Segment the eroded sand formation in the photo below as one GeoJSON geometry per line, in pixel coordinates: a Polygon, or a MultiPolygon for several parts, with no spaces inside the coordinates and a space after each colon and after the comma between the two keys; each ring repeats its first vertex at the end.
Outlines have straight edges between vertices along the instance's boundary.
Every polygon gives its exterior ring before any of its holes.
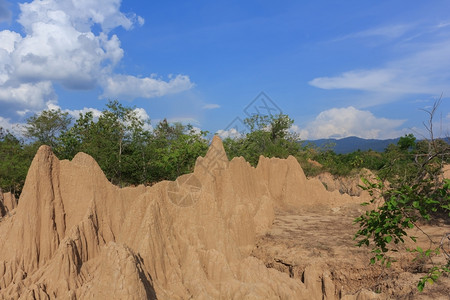
{"type": "Polygon", "coordinates": [[[13,194],[11,192],[3,193],[1,189],[0,190],[0,217],[2,217],[10,213],[17,205],[17,200],[13,194]]]}
{"type": "Polygon", "coordinates": [[[346,194],[354,196],[361,196],[366,197],[369,195],[361,189],[359,185],[364,186],[364,184],[361,179],[361,176],[369,180],[374,180],[375,178],[374,174],[370,170],[366,169],[362,169],[358,174],[351,175],[346,177],[334,176],[330,173],[326,172],[319,174],[316,178],[320,180],[328,191],[333,191],[337,190],[342,194],[346,194]]]}
{"type": "Polygon", "coordinates": [[[277,268],[267,267],[267,262],[254,253],[258,241],[270,231],[277,211],[301,208],[329,209],[331,205],[360,202],[360,200],[336,192],[328,192],[318,179],[308,180],[295,158],[281,159],[269,159],[261,157],[257,168],[252,168],[242,157],[228,161],[220,139],[215,137],[206,156],[197,160],[194,173],[182,176],[174,182],[164,181],[150,187],[118,188],[108,181],[93,158],[83,153],[77,154],[72,161],[58,160],[47,146],[41,146],[30,168],[18,206],[0,221],[0,299],[253,299],[372,299],[381,296],[363,289],[348,295],[338,288],[326,269],[310,267],[301,280],[277,268]]]}

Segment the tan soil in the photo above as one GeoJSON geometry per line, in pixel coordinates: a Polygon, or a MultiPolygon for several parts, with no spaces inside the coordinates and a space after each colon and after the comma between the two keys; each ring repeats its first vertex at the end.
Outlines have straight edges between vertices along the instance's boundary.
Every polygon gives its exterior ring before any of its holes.
{"type": "MultiPolygon", "coordinates": [[[[355,294],[365,289],[379,292],[380,299],[449,299],[450,291],[450,278],[442,277],[438,283],[432,286],[428,285],[424,292],[419,293],[415,285],[431,265],[425,261],[416,261],[414,255],[395,256],[398,261],[389,268],[384,268],[378,265],[371,265],[369,262],[372,255],[367,247],[355,247],[353,236],[357,229],[352,221],[363,212],[362,207],[355,203],[330,208],[320,206],[308,209],[287,210],[280,210],[276,212],[273,226],[266,234],[258,239],[252,255],[264,261],[266,266],[287,273],[292,278],[304,281],[305,273],[320,269],[322,281],[324,277],[328,276],[334,284],[332,292],[338,298],[348,294],[355,294]]],[[[450,226],[441,223],[437,226],[422,225],[421,228],[434,240],[439,241],[444,234],[450,231],[450,226]]],[[[418,246],[428,250],[428,240],[424,234],[417,230],[413,230],[408,234],[418,237],[418,244],[407,241],[407,246],[411,248],[418,246]]]]}
{"type": "MultiPolygon", "coordinates": [[[[109,182],[93,158],[83,153],[77,154],[72,161],[60,161],[46,145],[40,148],[33,161],[17,206],[0,219],[0,299],[309,299],[381,299],[406,297],[432,299],[448,295],[448,277],[442,283],[419,296],[413,286],[421,274],[416,272],[425,267],[400,257],[398,265],[380,275],[380,268],[368,266],[368,250],[353,247],[351,221],[362,210],[358,204],[365,197],[351,197],[336,190],[330,193],[318,179],[307,179],[296,158],[270,159],[261,157],[257,167],[253,168],[242,157],[228,161],[220,139],[215,137],[206,156],[197,160],[194,172],[180,177],[174,182],[163,181],[150,187],[140,186],[120,189],[109,182]]],[[[437,237],[449,227],[436,226],[431,229],[437,237]]]]}
{"type": "Polygon", "coordinates": [[[11,192],[3,193],[1,189],[0,190],[0,218],[10,213],[17,205],[17,200],[14,195],[11,192]]]}

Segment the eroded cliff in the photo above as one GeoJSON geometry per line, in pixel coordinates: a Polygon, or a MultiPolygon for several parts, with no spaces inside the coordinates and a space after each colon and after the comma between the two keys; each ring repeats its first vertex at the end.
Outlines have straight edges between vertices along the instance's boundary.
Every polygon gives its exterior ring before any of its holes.
{"type": "Polygon", "coordinates": [[[327,299],[334,299],[337,295],[331,295],[332,283],[325,285],[308,283],[323,279],[323,273],[313,271],[305,283],[273,268],[267,268],[263,261],[250,255],[255,247],[257,238],[263,235],[271,228],[275,210],[292,207],[319,206],[356,201],[352,197],[335,192],[328,192],[318,179],[308,180],[295,158],[271,159],[261,157],[257,167],[253,168],[242,158],[228,160],[220,139],[215,137],[206,156],[198,159],[193,173],[181,176],[174,182],[164,181],[150,187],[118,188],[108,181],[93,158],[83,153],[77,154],[72,161],[60,161],[46,145],[40,148],[31,165],[19,203],[13,214],[0,220],[0,298],[9,299],[241,299],[320,299],[328,292],[327,299]]]}

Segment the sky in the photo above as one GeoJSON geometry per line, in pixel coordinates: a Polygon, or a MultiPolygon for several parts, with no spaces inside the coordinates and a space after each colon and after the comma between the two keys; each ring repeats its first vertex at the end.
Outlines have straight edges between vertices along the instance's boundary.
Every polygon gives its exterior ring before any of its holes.
{"type": "Polygon", "coordinates": [[[428,137],[423,123],[428,121],[428,112],[439,98],[441,103],[435,115],[435,135],[448,136],[450,124],[450,0],[424,1],[355,1],[233,1],[44,0],[24,1],[0,0],[0,126],[17,132],[28,117],[43,110],[59,108],[77,118],[80,112],[92,111],[98,116],[109,100],[118,100],[125,106],[134,107],[142,120],[150,120],[153,126],[166,117],[171,122],[190,123],[196,128],[225,136],[235,136],[245,129],[242,120],[254,114],[267,115],[286,114],[295,121],[290,131],[298,133],[302,139],[341,138],[352,136],[381,139],[394,138],[413,132],[418,138],[428,137]]]}

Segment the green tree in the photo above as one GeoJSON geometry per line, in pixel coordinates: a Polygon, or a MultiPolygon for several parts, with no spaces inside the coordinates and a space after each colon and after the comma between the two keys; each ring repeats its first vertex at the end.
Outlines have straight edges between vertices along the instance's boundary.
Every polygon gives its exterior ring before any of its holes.
{"type": "Polygon", "coordinates": [[[54,148],[57,146],[58,137],[66,131],[69,127],[72,121],[72,119],[67,112],[63,112],[59,109],[56,110],[52,109],[50,110],[45,110],[38,114],[35,114],[27,119],[27,124],[25,127],[25,131],[24,135],[29,138],[34,139],[37,143],[42,144],[48,145],[54,148]]]}
{"type": "MultiPolygon", "coordinates": [[[[420,229],[420,223],[429,221],[438,218],[443,218],[447,220],[450,216],[450,180],[443,178],[441,171],[446,158],[450,153],[449,144],[444,145],[433,138],[432,126],[427,127],[430,133],[430,139],[426,141],[427,145],[420,145],[428,151],[424,156],[412,151],[412,143],[416,140],[411,134],[399,140],[398,146],[392,145],[387,150],[392,162],[386,169],[393,173],[389,186],[384,186],[384,181],[380,179],[376,182],[365,181],[365,188],[373,197],[371,201],[373,203],[381,198],[383,202],[375,209],[369,210],[354,220],[360,227],[355,236],[358,246],[372,246],[372,254],[371,263],[381,262],[389,267],[394,260],[389,253],[397,250],[395,245],[403,243],[408,234],[406,230],[416,227],[420,229]]],[[[450,257],[447,257],[447,264],[435,264],[430,260],[433,266],[425,276],[418,282],[418,289],[422,291],[427,282],[435,282],[442,274],[450,272],[450,257]]],[[[418,247],[412,252],[417,252],[420,257],[432,257],[440,254],[440,248],[431,246],[440,244],[429,236],[430,241],[430,248],[425,250],[418,247]]],[[[439,103],[437,102],[430,113],[429,125],[433,123],[433,116],[439,103]]],[[[409,236],[411,240],[416,241],[415,237],[409,236]]]]}
{"type": "Polygon", "coordinates": [[[402,137],[401,136],[397,144],[401,151],[409,151],[415,149],[416,143],[416,139],[414,135],[413,134],[409,134],[402,137]]]}
{"type": "Polygon", "coordinates": [[[274,116],[265,116],[255,115],[244,120],[250,131],[241,137],[235,138],[228,138],[224,140],[224,145],[230,158],[237,156],[243,156],[248,162],[254,166],[257,164],[260,156],[285,158],[291,155],[297,156],[301,148],[300,138],[294,133],[289,130],[294,122],[289,116],[282,114],[274,116]]]}
{"type": "Polygon", "coordinates": [[[99,117],[95,118],[92,112],[81,113],[78,119],[70,127],[71,119],[68,114],[57,110],[44,111],[29,118],[26,127],[26,135],[37,142],[27,144],[0,128],[0,187],[4,190],[11,190],[20,193],[25,179],[27,170],[39,145],[46,144],[51,145],[56,155],[61,159],[71,159],[79,152],[85,152],[94,158],[110,181],[121,186],[133,184],[147,184],[166,179],[175,180],[178,176],[193,171],[197,156],[204,156],[208,148],[208,143],[205,137],[208,132],[195,130],[191,125],[183,125],[179,123],[171,124],[165,120],[159,123],[153,132],[149,130],[147,124],[139,118],[138,111],[133,107],[125,107],[117,101],[109,101],[99,117]]]}
{"type": "Polygon", "coordinates": [[[208,143],[205,138],[207,131],[197,131],[190,125],[184,125],[180,123],[175,123],[171,124],[164,118],[156,127],[153,133],[150,144],[148,146],[150,160],[149,165],[151,172],[150,180],[154,182],[162,180],[174,180],[179,176],[193,171],[197,157],[205,155],[208,148],[208,143]]]}
{"type": "Polygon", "coordinates": [[[91,111],[80,115],[74,126],[63,135],[60,139],[64,146],[60,151],[65,156],[71,156],[80,151],[87,153],[94,157],[106,175],[113,183],[121,185],[126,184],[135,184],[138,177],[142,180],[145,175],[141,174],[137,174],[136,170],[142,171],[142,161],[143,145],[138,143],[144,143],[143,135],[145,134],[144,123],[138,116],[134,108],[125,107],[117,101],[109,101],[99,118],[96,122],[91,111]]]}
{"type": "Polygon", "coordinates": [[[23,187],[28,169],[30,165],[36,149],[35,147],[26,145],[12,134],[8,131],[0,127],[0,188],[4,191],[9,191],[13,193],[18,197],[20,194],[23,187]]]}

